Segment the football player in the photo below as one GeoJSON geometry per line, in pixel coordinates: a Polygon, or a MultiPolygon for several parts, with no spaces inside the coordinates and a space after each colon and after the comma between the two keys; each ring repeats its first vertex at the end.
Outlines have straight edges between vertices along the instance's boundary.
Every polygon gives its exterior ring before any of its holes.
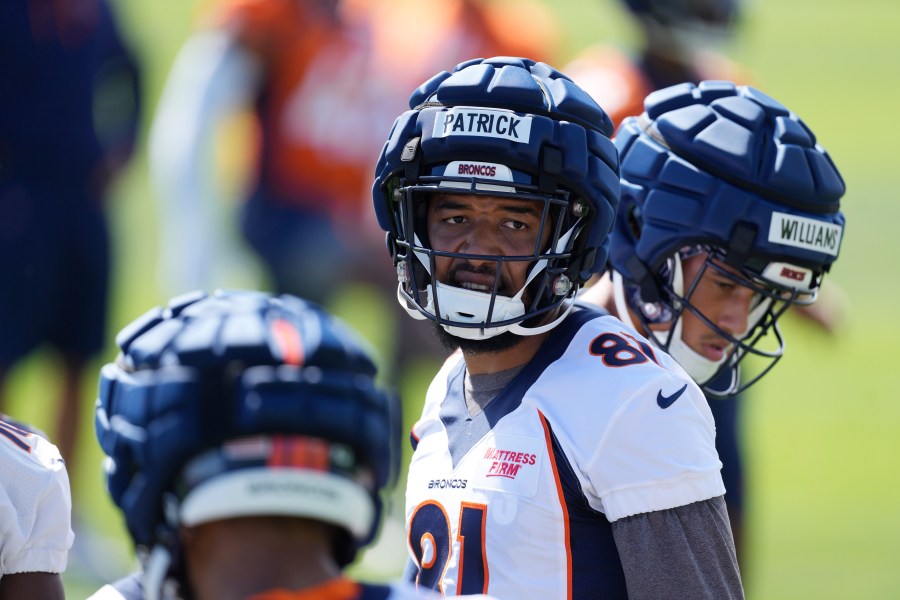
{"type": "Polygon", "coordinates": [[[107,485],[113,501],[122,512],[142,563],[142,572],[100,589],[94,599],[192,598],[202,600],[320,598],[343,600],[415,598],[415,591],[408,585],[366,585],[342,576],[342,569],[375,537],[382,510],[381,493],[397,474],[399,405],[395,396],[375,385],[376,368],[365,344],[348,328],[317,307],[292,296],[273,297],[259,292],[236,291],[188,295],[174,300],[165,308],[152,310],[123,329],[116,340],[121,351],[115,363],[102,368],[96,415],[97,437],[107,457],[107,485]]]}
{"type": "Polygon", "coordinates": [[[412,93],[409,110],[398,117],[376,167],[372,199],[399,277],[398,297],[414,318],[431,321],[448,346],[457,349],[434,378],[411,436],[414,450],[408,474],[406,516],[412,580],[446,594],[487,593],[503,598],[741,598],[743,593],[725,506],[712,416],[701,390],[672,358],[614,317],[573,303],[578,287],[604,268],[619,194],[619,168],[610,119],[589,95],[556,69],[527,59],[501,57],[468,61],[435,76],[412,93]]]}
{"type": "Polygon", "coordinates": [[[64,463],[57,448],[32,430],[0,414],[0,600],[9,600],[20,598],[63,599],[64,595],[61,573],[65,571],[68,552],[74,539],[71,523],[71,498],[68,478],[64,463]]]}
{"type": "Polygon", "coordinates": [[[49,432],[73,475],[76,471],[85,376],[90,376],[89,362],[101,351],[105,340],[110,267],[108,226],[105,212],[111,184],[132,156],[139,125],[140,107],[140,70],[108,0],[63,0],[46,4],[15,0],[0,3],[0,90],[0,181],[0,282],[0,410],[11,411],[5,397],[8,378],[20,363],[44,344],[53,349],[52,376],[60,379],[60,393],[49,432]]]}
{"type": "Polygon", "coordinates": [[[231,282],[247,261],[234,253],[223,218],[222,185],[210,174],[224,174],[234,181],[232,164],[206,169],[222,133],[234,132],[235,116],[249,113],[255,126],[249,143],[231,145],[247,164],[241,188],[247,197],[240,207],[240,228],[247,242],[261,260],[277,293],[291,293],[327,306],[351,285],[364,285],[376,291],[388,318],[399,323],[393,352],[386,356],[389,368],[404,369],[409,362],[429,357],[435,362],[441,357],[440,345],[408,323],[393,301],[393,272],[378,259],[384,240],[367,207],[373,159],[408,91],[441,67],[472,57],[514,53],[553,44],[553,22],[539,0],[517,0],[515,18],[501,8],[511,3],[479,0],[352,0],[345,2],[310,0],[221,0],[179,53],[149,136],[151,165],[159,191],[165,235],[160,264],[174,293],[231,282]],[[529,36],[514,34],[518,19],[539,18],[541,27],[531,27],[529,36]]]}
{"type": "MultiPolygon", "coordinates": [[[[610,115],[616,128],[627,117],[640,115],[644,109],[644,98],[653,91],[687,82],[698,84],[705,80],[727,80],[741,85],[752,84],[755,78],[744,66],[733,61],[722,51],[733,39],[748,7],[742,0],[621,0],[640,33],[639,46],[632,52],[625,52],[605,42],[593,45],[581,51],[563,70],[588,92],[610,115]]],[[[740,560],[742,556],[745,503],[747,484],[744,472],[744,452],[739,435],[743,425],[741,409],[745,394],[733,394],[726,397],[718,396],[710,404],[717,428],[716,447],[723,465],[722,474],[727,490],[725,497],[740,560]]],[[[829,333],[836,329],[846,309],[847,302],[842,291],[833,285],[813,304],[796,304],[791,312],[829,333]]]]}
{"type": "MultiPolygon", "coordinates": [[[[721,81],[677,85],[648,95],[643,116],[627,118],[614,139],[620,155],[622,178],[621,202],[611,237],[610,272],[579,298],[602,306],[669,352],[703,389],[715,406],[758,381],[782,357],[784,346],[777,319],[792,305],[807,306],[815,300],[823,280],[839,253],[845,221],[839,202],[846,189],[838,170],[809,127],[786,107],[754,88],[721,81]],[[756,356],[752,373],[739,374],[745,358],[756,356]]],[[[742,489],[736,472],[726,498],[736,540],[740,551],[742,489]]],[[[717,419],[718,435],[734,440],[734,419],[717,419]]]]}
{"type": "Polygon", "coordinates": [[[594,97],[610,116],[617,127],[625,117],[642,114],[644,97],[653,91],[679,83],[718,79],[747,82],[750,74],[719,51],[720,47],[732,38],[742,15],[742,0],[621,0],[637,27],[640,37],[640,47],[632,54],[605,43],[596,44],[581,50],[563,70],[594,97]]]}

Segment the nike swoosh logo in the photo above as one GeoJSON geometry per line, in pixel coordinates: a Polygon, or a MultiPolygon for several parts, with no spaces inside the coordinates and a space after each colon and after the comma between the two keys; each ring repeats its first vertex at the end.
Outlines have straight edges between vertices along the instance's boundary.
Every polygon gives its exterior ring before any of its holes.
{"type": "Polygon", "coordinates": [[[682,394],[687,388],[687,383],[684,386],[674,393],[668,396],[664,396],[661,389],[658,393],[657,398],[657,404],[663,409],[670,407],[682,394]]]}

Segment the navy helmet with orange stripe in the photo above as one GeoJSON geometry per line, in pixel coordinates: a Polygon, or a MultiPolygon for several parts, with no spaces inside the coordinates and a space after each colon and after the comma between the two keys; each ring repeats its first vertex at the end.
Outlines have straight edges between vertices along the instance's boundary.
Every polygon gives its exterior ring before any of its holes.
{"type": "Polygon", "coordinates": [[[380,521],[382,489],[391,484],[397,472],[399,451],[399,403],[396,397],[376,384],[377,369],[366,343],[347,326],[317,306],[297,298],[246,291],[220,291],[210,296],[198,292],[174,299],[164,308],[155,308],[125,327],[115,339],[121,351],[116,361],[102,368],[95,420],[98,439],[107,457],[107,486],[114,502],[121,510],[140,557],[162,563],[144,570],[178,575],[177,528],[228,518],[269,515],[301,517],[331,523],[339,533],[335,545],[336,558],[342,566],[353,560],[358,549],[373,539],[380,521]]]}

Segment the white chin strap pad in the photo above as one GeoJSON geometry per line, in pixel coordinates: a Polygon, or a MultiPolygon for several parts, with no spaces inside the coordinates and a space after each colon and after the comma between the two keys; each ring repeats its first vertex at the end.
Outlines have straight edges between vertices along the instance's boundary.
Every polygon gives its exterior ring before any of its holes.
{"type": "MultiPolygon", "coordinates": [[[[491,322],[501,322],[525,316],[525,307],[522,298],[527,287],[536,277],[546,269],[548,263],[547,259],[539,259],[531,269],[523,286],[514,297],[496,295],[444,284],[436,281],[426,287],[427,302],[424,311],[428,314],[446,321],[463,324],[480,325],[488,322],[489,308],[493,296],[494,304],[490,317],[491,322]],[[440,305],[441,315],[435,313],[435,294],[440,305]]],[[[497,327],[461,327],[447,324],[441,325],[449,334],[464,339],[481,340],[491,338],[508,331],[524,336],[535,335],[548,331],[560,323],[574,306],[574,300],[570,300],[566,308],[555,320],[540,326],[531,328],[523,327],[519,322],[497,327]]],[[[410,307],[402,295],[402,282],[398,287],[397,298],[403,308],[416,319],[428,318],[413,307],[410,307]]],[[[576,230],[574,226],[559,238],[555,251],[561,253],[576,230]]],[[[413,250],[415,256],[433,278],[427,253],[413,250]]],[[[422,246],[418,236],[414,236],[415,246],[422,246]]]]}
{"type": "MultiPolygon", "coordinates": [[[[706,358],[692,349],[682,338],[683,312],[676,320],[669,345],[668,352],[688,374],[696,382],[701,385],[709,381],[715,374],[728,357],[728,352],[719,361],[713,361],[706,358]]],[[[676,253],[674,260],[672,287],[678,297],[684,297],[684,280],[681,257],[676,253]]],[[[656,331],[652,333],[663,344],[669,333],[662,331],[656,331]]]]}
{"type": "MultiPolygon", "coordinates": [[[[447,285],[435,281],[435,288],[429,285],[426,291],[427,299],[426,311],[435,315],[434,298],[436,292],[441,311],[440,318],[460,323],[470,323],[474,325],[486,323],[488,319],[488,310],[492,295],[488,293],[447,285]]],[[[492,321],[501,321],[521,317],[525,312],[524,304],[518,296],[513,298],[497,295],[495,299],[492,321]]],[[[444,329],[452,335],[466,339],[488,339],[509,330],[511,325],[490,328],[462,327],[443,325],[444,329]]]]}
{"type": "MultiPolygon", "coordinates": [[[[730,353],[725,353],[722,359],[715,361],[709,360],[689,347],[683,340],[681,336],[681,327],[682,321],[679,317],[677,322],[675,332],[669,347],[668,352],[688,374],[694,381],[700,385],[704,384],[711,380],[722,364],[728,357],[730,353]]],[[[658,338],[665,337],[665,332],[653,332],[658,338]]]]}

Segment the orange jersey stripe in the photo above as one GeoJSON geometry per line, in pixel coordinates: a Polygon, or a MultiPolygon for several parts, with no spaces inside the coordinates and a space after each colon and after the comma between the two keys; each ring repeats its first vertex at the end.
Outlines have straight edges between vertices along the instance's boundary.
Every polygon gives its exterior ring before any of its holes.
{"type": "Polygon", "coordinates": [[[355,600],[361,596],[362,588],[360,584],[343,577],[340,577],[309,589],[293,591],[285,589],[277,589],[254,595],[248,600],[355,600]]]}

